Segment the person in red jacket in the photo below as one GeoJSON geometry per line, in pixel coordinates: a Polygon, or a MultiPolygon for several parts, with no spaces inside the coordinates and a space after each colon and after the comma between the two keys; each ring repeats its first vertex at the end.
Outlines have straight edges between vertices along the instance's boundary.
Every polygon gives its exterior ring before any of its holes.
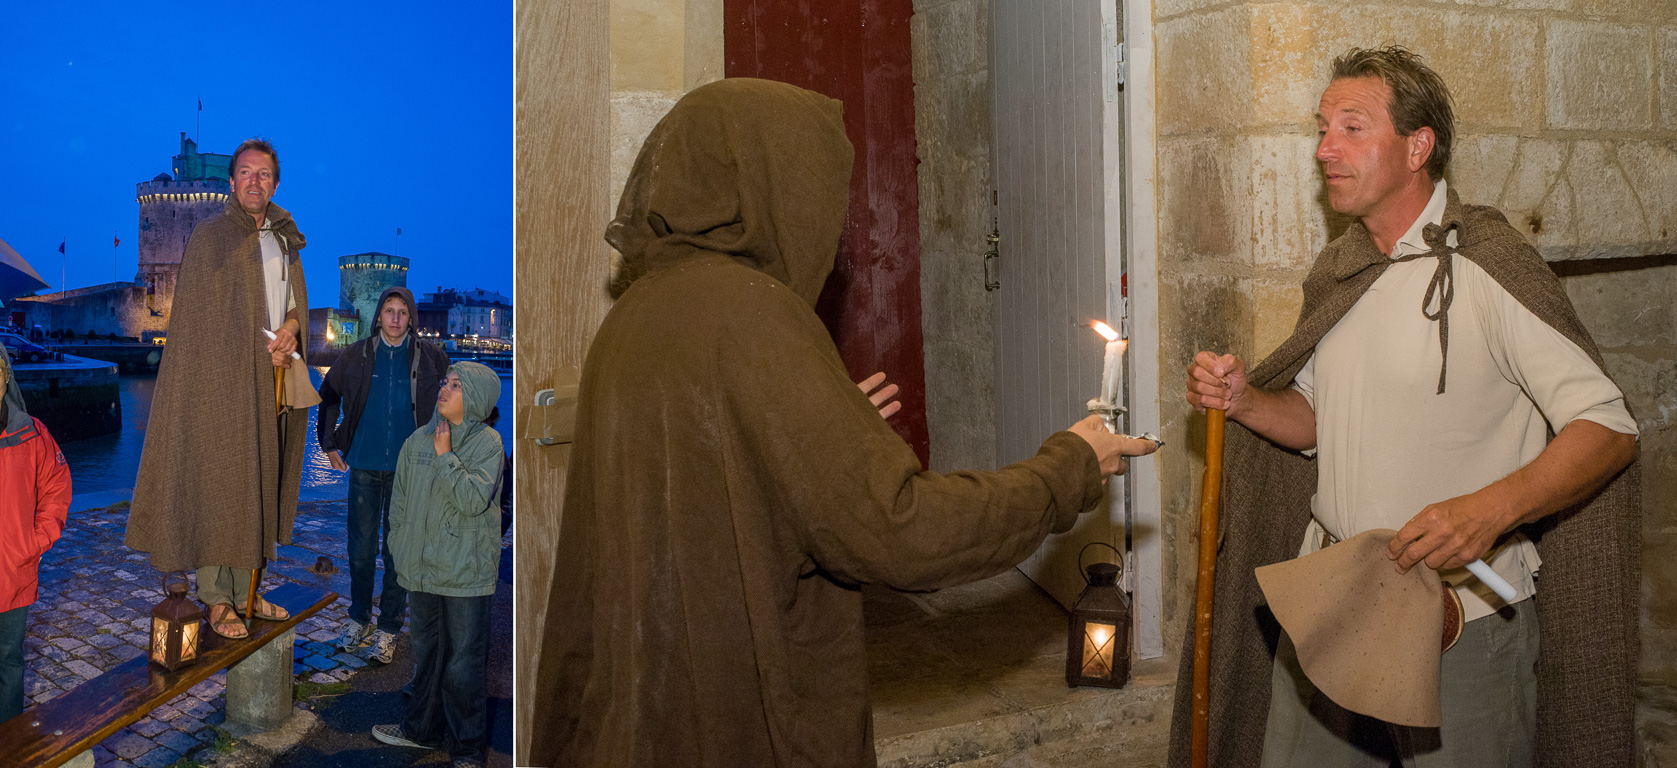
{"type": "Polygon", "coordinates": [[[65,525],[71,494],[71,480],[64,456],[44,425],[27,413],[7,355],[0,352],[0,454],[0,722],[16,716],[24,709],[24,641],[28,608],[36,601],[40,558],[59,537],[65,525]]]}

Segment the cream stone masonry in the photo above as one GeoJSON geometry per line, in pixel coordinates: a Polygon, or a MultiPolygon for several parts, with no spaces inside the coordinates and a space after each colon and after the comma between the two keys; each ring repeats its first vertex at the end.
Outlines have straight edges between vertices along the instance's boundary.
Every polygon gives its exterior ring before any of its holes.
{"type": "MultiPolygon", "coordinates": [[[[683,95],[697,87],[724,77],[722,0],[611,0],[610,9],[611,92],[610,97],[610,210],[614,212],[628,175],[643,144],[652,129],[683,95]]],[[[621,263],[621,255],[611,251],[611,271],[615,275],[621,263]]],[[[602,237],[606,223],[602,221],[600,229],[602,237]]]]}
{"type": "Polygon", "coordinates": [[[1654,85],[1650,27],[1567,21],[1551,21],[1546,31],[1548,93],[1546,117],[1548,128],[1616,131],[1646,130],[1652,127],[1652,99],[1654,85]]]}
{"type": "Polygon", "coordinates": [[[1677,29],[1667,27],[1659,31],[1657,38],[1660,51],[1657,73],[1659,80],[1658,96],[1661,116],[1660,129],[1669,132],[1677,132],[1677,29]]]}

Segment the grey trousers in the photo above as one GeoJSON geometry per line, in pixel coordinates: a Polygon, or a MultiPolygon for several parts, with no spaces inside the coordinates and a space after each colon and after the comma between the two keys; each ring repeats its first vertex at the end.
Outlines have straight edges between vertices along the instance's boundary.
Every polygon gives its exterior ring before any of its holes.
{"type": "Polygon", "coordinates": [[[196,569],[196,598],[204,605],[226,604],[241,606],[245,603],[248,596],[251,573],[249,569],[220,566],[207,566],[196,569]]]}
{"type": "Polygon", "coordinates": [[[1272,693],[1262,760],[1263,768],[1335,766],[1386,768],[1396,761],[1408,768],[1528,768],[1532,766],[1536,702],[1535,661],[1538,653],[1539,637],[1534,600],[1524,600],[1497,613],[1466,623],[1461,640],[1442,657],[1440,676],[1443,727],[1421,728],[1396,725],[1344,710],[1315,688],[1300,670],[1293,642],[1283,633],[1272,674],[1272,693]]]}

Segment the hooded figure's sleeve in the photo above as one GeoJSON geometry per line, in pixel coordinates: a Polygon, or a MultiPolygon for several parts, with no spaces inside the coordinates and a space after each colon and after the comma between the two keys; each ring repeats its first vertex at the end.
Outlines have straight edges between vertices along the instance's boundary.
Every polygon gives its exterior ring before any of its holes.
{"type": "Polygon", "coordinates": [[[1092,509],[1103,497],[1102,477],[1094,451],[1084,440],[1066,431],[1050,436],[1034,457],[995,471],[940,474],[922,471],[917,457],[850,379],[824,330],[808,310],[781,318],[759,318],[723,342],[720,373],[729,402],[725,403],[745,450],[728,472],[752,474],[771,497],[764,501],[783,511],[781,524],[817,567],[841,580],[917,590],[936,589],[987,577],[1013,566],[1034,552],[1049,533],[1069,529],[1079,513],[1092,509]]]}

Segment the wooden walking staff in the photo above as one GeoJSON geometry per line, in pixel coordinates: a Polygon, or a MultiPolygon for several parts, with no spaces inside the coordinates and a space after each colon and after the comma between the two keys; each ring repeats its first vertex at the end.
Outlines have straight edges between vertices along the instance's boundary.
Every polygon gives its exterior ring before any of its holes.
{"type": "MultiPolygon", "coordinates": [[[[264,532],[259,538],[258,566],[253,570],[247,593],[245,621],[247,632],[251,630],[257,613],[257,596],[258,586],[265,568],[265,558],[266,542],[261,540],[266,537],[264,532]]],[[[286,437],[285,431],[284,376],[287,369],[275,366],[274,371],[274,384],[276,417],[279,441],[281,469],[283,475],[286,437]]],[[[263,333],[271,340],[276,338],[275,333],[263,328],[263,333]]],[[[290,356],[295,360],[301,360],[300,355],[294,351],[290,356]]]]}
{"type": "Polygon", "coordinates": [[[1211,637],[1216,558],[1218,541],[1218,523],[1224,447],[1225,412],[1220,409],[1207,409],[1206,438],[1206,463],[1202,486],[1200,515],[1198,569],[1195,608],[1195,626],[1190,759],[1191,768],[1204,768],[1208,765],[1209,707],[1209,670],[1211,658],[1211,637]]]}

